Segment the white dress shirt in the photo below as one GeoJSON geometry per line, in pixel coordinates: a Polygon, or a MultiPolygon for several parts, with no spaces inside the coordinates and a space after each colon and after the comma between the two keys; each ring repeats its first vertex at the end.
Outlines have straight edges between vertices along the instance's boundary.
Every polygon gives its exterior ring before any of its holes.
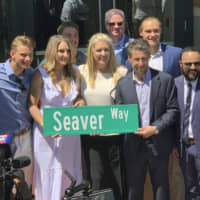
{"type": "Polygon", "coordinates": [[[150,61],[149,59],[149,64],[150,68],[160,71],[163,71],[163,56],[162,54],[161,43],[158,50],[156,53],[157,54],[151,55],[150,61]]]}

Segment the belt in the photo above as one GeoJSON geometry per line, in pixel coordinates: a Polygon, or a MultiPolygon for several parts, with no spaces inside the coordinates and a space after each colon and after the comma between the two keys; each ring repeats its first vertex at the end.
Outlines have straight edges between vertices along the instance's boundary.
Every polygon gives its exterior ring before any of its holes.
{"type": "Polygon", "coordinates": [[[13,133],[14,136],[21,136],[26,134],[30,129],[30,127],[26,128],[23,130],[22,131],[13,133]]]}
{"type": "Polygon", "coordinates": [[[188,141],[189,145],[194,145],[195,143],[195,142],[193,138],[189,138],[188,141]]]}

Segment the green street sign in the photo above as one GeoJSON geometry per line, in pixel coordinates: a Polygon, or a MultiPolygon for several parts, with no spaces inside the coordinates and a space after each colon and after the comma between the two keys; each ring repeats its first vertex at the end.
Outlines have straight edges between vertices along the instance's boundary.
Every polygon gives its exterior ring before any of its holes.
{"type": "Polygon", "coordinates": [[[122,105],[100,106],[91,106],[69,107],[57,107],[45,108],[43,109],[44,125],[44,135],[47,136],[58,134],[65,135],[85,134],[98,133],[127,133],[134,132],[138,130],[138,108],[136,104],[131,104],[127,105],[122,105]]]}

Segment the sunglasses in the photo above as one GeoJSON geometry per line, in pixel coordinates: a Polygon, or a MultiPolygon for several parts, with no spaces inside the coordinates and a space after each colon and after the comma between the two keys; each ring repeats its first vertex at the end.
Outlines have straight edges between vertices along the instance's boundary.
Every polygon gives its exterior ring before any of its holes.
{"type": "Polygon", "coordinates": [[[198,62],[189,62],[181,63],[187,67],[191,67],[193,63],[195,67],[200,67],[200,61],[198,62]]]}
{"type": "Polygon", "coordinates": [[[122,26],[123,24],[123,22],[110,22],[106,24],[110,25],[108,26],[113,26],[117,24],[118,26],[122,26]]]}

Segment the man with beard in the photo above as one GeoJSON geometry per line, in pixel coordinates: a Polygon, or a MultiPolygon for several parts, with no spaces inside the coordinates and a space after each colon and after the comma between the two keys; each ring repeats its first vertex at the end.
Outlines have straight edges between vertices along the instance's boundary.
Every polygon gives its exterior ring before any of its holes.
{"type": "Polygon", "coordinates": [[[200,52],[196,48],[192,47],[188,47],[182,50],[180,60],[180,64],[182,75],[176,78],[175,81],[177,87],[178,93],[178,97],[180,112],[181,113],[180,118],[180,146],[181,166],[183,171],[185,182],[185,188],[186,192],[185,199],[188,200],[196,200],[200,199],[200,137],[200,114],[200,78],[199,79],[200,71],[200,52]]]}

